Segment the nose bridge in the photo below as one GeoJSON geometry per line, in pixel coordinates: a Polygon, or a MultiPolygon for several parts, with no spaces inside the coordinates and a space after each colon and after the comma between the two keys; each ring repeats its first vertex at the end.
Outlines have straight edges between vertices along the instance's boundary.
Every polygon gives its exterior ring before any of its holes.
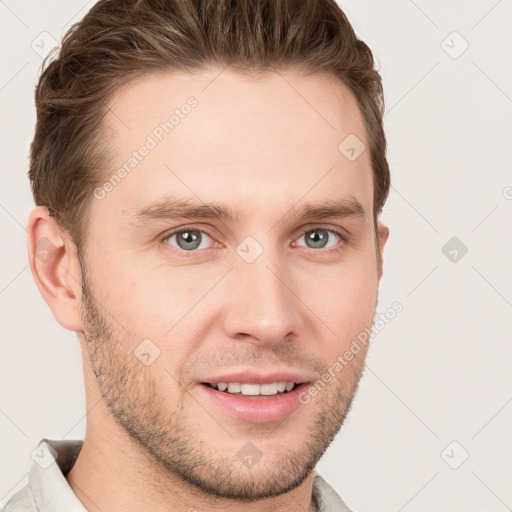
{"type": "Polygon", "coordinates": [[[276,343],[281,341],[292,332],[296,332],[299,327],[298,323],[300,318],[297,308],[297,301],[292,291],[293,286],[291,273],[282,255],[277,249],[258,247],[250,240],[240,244],[234,258],[234,271],[230,277],[230,300],[225,317],[225,328],[228,334],[232,337],[242,334],[249,335],[265,343],[276,343]]]}

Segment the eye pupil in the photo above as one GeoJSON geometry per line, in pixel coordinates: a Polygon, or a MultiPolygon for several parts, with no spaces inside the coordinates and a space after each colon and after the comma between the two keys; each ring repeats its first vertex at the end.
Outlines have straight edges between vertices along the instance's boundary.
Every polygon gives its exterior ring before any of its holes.
{"type": "Polygon", "coordinates": [[[196,249],[200,245],[201,241],[201,236],[199,231],[196,230],[192,231],[184,231],[177,233],[177,242],[181,249],[196,249]]]}
{"type": "Polygon", "coordinates": [[[326,230],[317,229],[308,233],[306,237],[306,241],[314,243],[312,248],[322,248],[326,246],[328,236],[327,235],[326,230]]]}

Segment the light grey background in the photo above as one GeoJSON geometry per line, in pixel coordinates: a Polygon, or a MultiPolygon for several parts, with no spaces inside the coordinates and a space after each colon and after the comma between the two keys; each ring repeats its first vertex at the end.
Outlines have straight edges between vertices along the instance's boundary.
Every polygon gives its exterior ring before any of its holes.
{"type": "MultiPolygon", "coordinates": [[[[379,311],[385,311],[395,300],[403,303],[404,310],[375,337],[359,392],[345,425],[317,469],[355,511],[504,511],[512,508],[512,459],[511,314],[512,301],[510,212],[512,208],[511,143],[512,128],[511,1],[370,1],[352,0],[340,2],[358,33],[376,53],[384,80],[387,108],[385,119],[393,186],[382,218],[392,229],[385,253],[385,274],[381,284],[379,311]],[[453,236],[469,248],[464,257],[458,247],[441,250],[453,236]]],[[[29,147],[35,123],[33,92],[43,55],[71,24],[80,19],[94,2],[69,1],[25,2],[10,0],[0,2],[1,73],[0,78],[1,138],[1,180],[0,213],[2,239],[0,289],[2,320],[0,372],[0,428],[1,432],[0,505],[26,482],[33,449],[41,438],[84,438],[85,409],[80,352],[76,335],[58,326],[36,288],[27,264],[24,224],[33,204],[27,176],[29,147]]]]}

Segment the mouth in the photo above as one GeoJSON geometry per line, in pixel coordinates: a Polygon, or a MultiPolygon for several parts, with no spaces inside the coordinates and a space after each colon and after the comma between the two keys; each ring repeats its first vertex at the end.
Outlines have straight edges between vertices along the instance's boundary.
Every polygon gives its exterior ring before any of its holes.
{"type": "Polygon", "coordinates": [[[309,386],[308,382],[297,383],[290,381],[278,381],[259,384],[255,383],[221,382],[216,383],[202,382],[198,387],[211,404],[230,416],[245,422],[258,423],[268,423],[283,420],[303,405],[299,399],[300,393],[309,386]]]}

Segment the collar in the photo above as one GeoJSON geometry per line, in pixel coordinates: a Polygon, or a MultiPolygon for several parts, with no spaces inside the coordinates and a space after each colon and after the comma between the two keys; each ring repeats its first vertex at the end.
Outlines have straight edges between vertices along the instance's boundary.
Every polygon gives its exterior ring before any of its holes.
{"type": "Polygon", "coordinates": [[[69,471],[75,462],[82,447],[83,440],[51,440],[43,438],[32,454],[34,461],[29,473],[28,482],[39,511],[66,512],[88,512],[82,504],[72,490],[65,478],[65,474],[69,471]]]}

